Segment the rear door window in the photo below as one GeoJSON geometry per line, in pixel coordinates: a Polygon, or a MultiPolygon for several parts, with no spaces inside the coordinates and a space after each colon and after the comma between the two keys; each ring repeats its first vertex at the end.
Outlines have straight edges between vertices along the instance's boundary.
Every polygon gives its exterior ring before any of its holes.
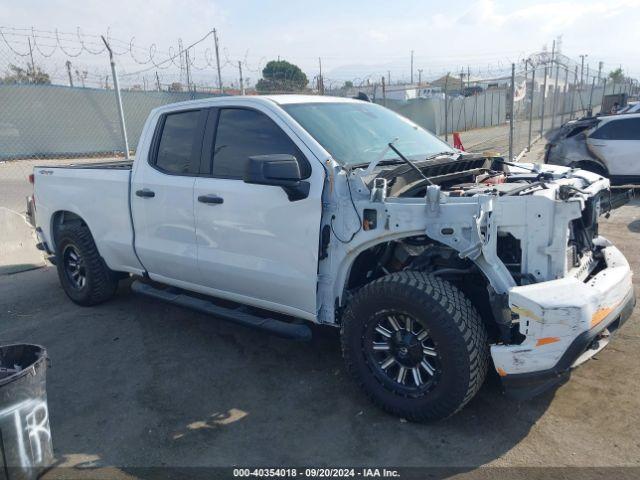
{"type": "Polygon", "coordinates": [[[590,138],[606,140],[640,140],[640,118],[628,118],[626,119],[621,119],[608,122],[594,132],[590,138]]]}
{"type": "Polygon", "coordinates": [[[159,137],[157,141],[157,151],[152,162],[157,169],[170,174],[187,175],[199,174],[204,118],[200,109],[166,114],[161,121],[162,125],[159,137]]]}

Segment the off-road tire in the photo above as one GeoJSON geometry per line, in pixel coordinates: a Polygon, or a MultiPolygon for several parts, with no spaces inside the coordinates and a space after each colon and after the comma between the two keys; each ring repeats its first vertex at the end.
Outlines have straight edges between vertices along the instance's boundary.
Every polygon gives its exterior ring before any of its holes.
{"type": "Polygon", "coordinates": [[[450,283],[438,277],[415,271],[404,271],[382,277],[362,287],[352,298],[344,312],[341,330],[342,349],[347,368],[360,386],[375,404],[391,414],[413,421],[423,422],[443,419],[457,412],[475,396],[485,379],[489,362],[489,350],[487,332],[479,315],[467,297],[457,288],[450,283]],[[429,332],[441,361],[440,381],[431,390],[420,396],[409,396],[390,387],[375,374],[375,367],[365,353],[365,334],[369,322],[373,322],[380,311],[390,310],[408,312],[429,332]]]}
{"type": "Polygon", "coordinates": [[[85,225],[63,225],[57,233],[56,238],[56,265],[59,279],[64,291],[73,302],[82,306],[88,306],[100,304],[110,299],[115,295],[118,284],[118,273],[109,269],[100,255],[90,232],[85,225]],[[69,247],[74,248],[80,255],[83,261],[86,280],[82,289],[75,286],[65,271],[64,252],[69,247]]]}

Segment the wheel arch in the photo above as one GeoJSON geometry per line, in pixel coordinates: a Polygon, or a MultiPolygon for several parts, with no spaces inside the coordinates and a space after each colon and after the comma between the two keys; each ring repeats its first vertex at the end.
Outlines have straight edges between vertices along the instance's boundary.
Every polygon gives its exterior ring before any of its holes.
{"type": "Polygon", "coordinates": [[[397,241],[417,235],[424,235],[424,230],[416,230],[388,234],[383,237],[377,237],[370,240],[359,245],[353,249],[347,252],[337,268],[336,279],[336,295],[340,304],[343,306],[345,294],[348,290],[349,281],[351,277],[356,260],[366,253],[371,251],[379,246],[393,241],[397,241]]]}
{"type": "MultiPolygon", "coordinates": [[[[345,256],[339,268],[337,278],[337,283],[339,291],[339,299],[341,306],[344,302],[345,294],[349,291],[350,287],[353,283],[355,276],[359,274],[354,268],[359,267],[361,263],[366,262],[365,257],[374,253],[377,248],[385,244],[398,243],[404,240],[414,237],[426,237],[435,245],[457,252],[454,248],[450,247],[426,234],[423,230],[416,230],[388,235],[382,238],[379,237],[363,244],[352,250],[345,256]]],[[[485,270],[473,260],[469,259],[469,261],[478,267],[478,271],[484,278],[487,284],[492,284],[485,270]]],[[[372,282],[376,278],[371,278],[367,280],[372,282]]],[[[378,260],[376,257],[370,260],[378,260]]],[[[363,267],[368,264],[364,263],[363,267]]]]}
{"type": "MultiPolygon", "coordinates": [[[[377,262],[394,261],[393,254],[386,258],[379,258],[380,248],[383,244],[398,244],[412,237],[423,237],[438,250],[446,253],[451,252],[449,257],[435,256],[438,258],[437,267],[444,279],[453,282],[472,302],[474,306],[479,312],[485,324],[491,331],[493,335],[498,335],[499,322],[491,303],[496,300],[491,296],[496,294],[492,282],[487,272],[486,266],[470,258],[464,259],[460,258],[456,249],[441,242],[425,234],[424,230],[420,230],[391,235],[364,243],[349,253],[345,258],[340,268],[337,284],[338,290],[335,295],[339,308],[337,317],[338,323],[342,311],[346,307],[350,297],[353,292],[385,275],[404,270],[414,270],[411,261],[418,259],[419,254],[412,258],[409,265],[402,266],[397,270],[379,270],[377,275],[363,276],[369,268],[376,268],[377,262]],[[474,276],[474,282],[455,281],[455,276],[461,276],[460,267],[469,268],[468,273],[474,276]],[[445,272],[445,269],[459,270],[457,272],[445,272]]],[[[383,253],[389,254],[388,247],[383,253]]],[[[393,245],[394,249],[398,246],[393,245]]]]}
{"type": "Polygon", "coordinates": [[[91,232],[91,230],[86,221],[78,214],[72,211],[66,210],[58,210],[52,214],[50,224],[50,235],[52,246],[52,250],[55,251],[58,232],[63,225],[75,224],[76,225],[86,226],[91,232]]]}

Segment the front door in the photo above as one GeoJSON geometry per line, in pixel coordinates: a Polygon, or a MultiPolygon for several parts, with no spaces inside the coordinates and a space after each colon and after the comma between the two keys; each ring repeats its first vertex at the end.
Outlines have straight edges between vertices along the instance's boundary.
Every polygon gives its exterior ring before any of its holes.
{"type": "Polygon", "coordinates": [[[243,108],[219,108],[211,111],[209,125],[215,116],[217,132],[210,132],[210,155],[213,161],[209,177],[198,177],[195,183],[194,198],[198,262],[202,284],[214,290],[226,298],[272,310],[308,318],[315,316],[319,235],[321,216],[321,197],[325,171],[308,149],[288,131],[286,124],[266,111],[243,108]],[[300,200],[290,201],[282,187],[250,184],[242,182],[249,156],[268,154],[293,154],[298,161],[302,175],[311,185],[308,197],[300,200]]]}

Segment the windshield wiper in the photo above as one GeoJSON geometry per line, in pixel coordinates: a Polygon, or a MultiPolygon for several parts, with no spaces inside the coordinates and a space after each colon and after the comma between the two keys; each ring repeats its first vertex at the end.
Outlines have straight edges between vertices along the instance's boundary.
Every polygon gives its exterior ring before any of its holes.
{"type": "Polygon", "coordinates": [[[447,151],[442,151],[444,152],[439,152],[428,156],[422,161],[426,161],[431,160],[440,156],[447,156],[459,158],[462,154],[458,153],[459,152],[447,151]]]}
{"type": "Polygon", "coordinates": [[[425,175],[423,173],[415,164],[404,156],[393,144],[391,141],[388,145],[390,149],[391,149],[398,155],[400,159],[406,163],[424,179],[431,185],[435,184],[425,175]]]}

